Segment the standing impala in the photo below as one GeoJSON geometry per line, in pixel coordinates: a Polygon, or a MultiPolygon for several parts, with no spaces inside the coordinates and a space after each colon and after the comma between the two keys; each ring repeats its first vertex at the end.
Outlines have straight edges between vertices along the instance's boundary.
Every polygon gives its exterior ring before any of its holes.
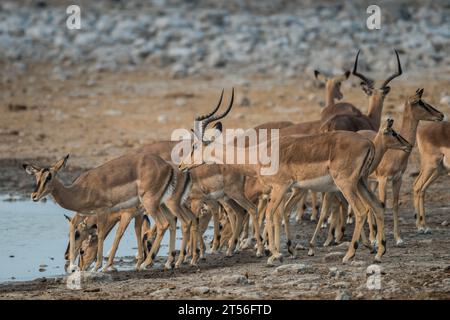
{"type": "MultiPolygon", "coordinates": [[[[51,166],[42,168],[35,165],[25,164],[23,166],[27,173],[36,177],[36,187],[31,196],[35,202],[50,194],[60,206],[68,210],[74,211],[86,216],[97,215],[98,225],[103,225],[107,214],[129,208],[136,208],[141,204],[147,213],[152,216],[157,226],[157,238],[150,254],[144,262],[143,267],[150,265],[155,257],[165,231],[170,228],[170,254],[166,263],[166,268],[171,268],[174,261],[175,237],[176,225],[174,217],[163,210],[161,206],[172,195],[175,185],[173,169],[169,163],[154,155],[143,153],[128,154],[107,162],[103,165],[87,171],[82,174],[69,186],[64,185],[58,177],[58,173],[66,164],[68,155],[55,163],[51,166]]],[[[105,228],[98,228],[98,247],[95,271],[101,267],[103,258],[103,243],[106,232],[105,228]]],[[[69,271],[75,270],[75,229],[70,229],[69,271]]],[[[143,254],[142,245],[138,245],[139,254],[137,266],[141,266],[143,254]]]]}
{"type": "MultiPolygon", "coordinates": [[[[394,233],[394,237],[397,245],[401,245],[403,241],[401,238],[398,223],[398,218],[399,196],[403,175],[406,170],[410,153],[406,153],[398,150],[388,150],[383,157],[379,165],[371,178],[375,178],[378,182],[379,186],[379,198],[383,204],[386,203],[386,198],[387,182],[392,181],[393,199],[394,233]]],[[[416,134],[418,125],[420,120],[435,121],[443,121],[444,115],[422,99],[424,89],[418,89],[415,94],[409,97],[406,101],[404,107],[402,124],[400,134],[414,146],[416,139],[416,134]]]]}
{"type": "MultiPolygon", "coordinates": [[[[191,153],[185,156],[179,166],[181,170],[191,169],[199,165],[217,163],[221,166],[233,168],[244,175],[256,177],[271,190],[266,219],[268,226],[269,245],[272,255],[268,260],[269,265],[277,259],[281,259],[280,248],[281,221],[284,213],[277,209],[287,192],[293,187],[315,190],[320,192],[341,190],[349,204],[355,208],[356,216],[356,222],[352,242],[342,262],[348,262],[354,256],[366,216],[366,208],[370,208],[375,212],[379,232],[377,236],[380,244],[375,259],[379,262],[385,251],[384,224],[384,208],[378,200],[366,186],[365,181],[375,152],[373,144],[362,136],[352,132],[334,132],[302,137],[283,137],[279,143],[279,163],[278,170],[271,175],[263,175],[261,169],[265,166],[259,161],[255,164],[233,162],[222,164],[230,148],[219,141],[222,135],[218,135],[212,140],[205,140],[204,131],[196,132],[191,153]]],[[[246,158],[261,148],[266,146],[273,152],[277,152],[273,145],[278,142],[274,138],[257,145],[248,145],[243,148],[233,146],[234,155],[241,154],[246,158]]],[[[221,124],[215,127],[221,129],[221,124]]]]}
{"type": "Polygon", "coordinates": [[[361,85],[364,92],[368,95],[369,99],[368,114],[353,115],[343,114],[336,115],[330,118],[323,123],[320,129],[321,132],[325,132],[337,130],[346,130],[350,131],[367,130],[371,130],[378,131],[381,121],[381,117],[383,108],[384,100],[391,88],[388,85],[391,81],[402,74],[402,70],[398,52],[395,50],[398,68],[397,72],[386,79],[379,88],[374,88],[374,81],[360,73],[357,70],[358,58],[361,51],[358,51],[355,61],[353,70],[353,74],[362,80],[361,85]]]}
{"type": "Polygon", "coordinates": [[[432,123],[428,124],[418,129],[417,136],[421,167],[420,172],[414,183],[414,203],[416,215],[416,225],[420,233],[431,231],[426,227],[425,218],[424,199],[427,188],[440,176],[446,174],[450,174],[450,122],[446,122],[432,123]]]}

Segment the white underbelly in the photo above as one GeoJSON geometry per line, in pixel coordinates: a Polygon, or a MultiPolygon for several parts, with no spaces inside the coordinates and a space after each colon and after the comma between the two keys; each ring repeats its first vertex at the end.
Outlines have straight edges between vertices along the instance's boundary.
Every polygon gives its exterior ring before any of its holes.
{"type": "Polygon", "coordinates": [[[320,177],[298,181],[292,186],[298,188],[308,189],[319,192],[333,192],[338,191],[338,189],[335,184],[331,176],[332,175],[326,175],[320,177]]]}

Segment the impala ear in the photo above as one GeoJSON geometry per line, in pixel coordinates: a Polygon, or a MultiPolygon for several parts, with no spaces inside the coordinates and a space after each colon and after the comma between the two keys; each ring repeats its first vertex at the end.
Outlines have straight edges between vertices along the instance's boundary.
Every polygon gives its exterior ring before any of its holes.
{"type": "Polygon", "coordinates": [[[52,169],[57,172],[66,166],[67,161],[69,157],[69,155],[68,153],[65,157],[59,160],[54,164],[52,165],[51,169],[52,169]]]}
{"type": "Polygon", "coordinates": [[[220,131],[218,132],[222,133],[223,127],[221,122],[219,121],[220,122],[216,122],[214,125],[214,129],[220,131]]]}
{"type": "Polygon", "coordinates": [[[323,75],[320,71],[316,70],[314,70],[314,75],[317,80],[321,81],[326,82],[327,79],[325,75],[323,75]]]}
{"type": "Polygon", "coordinates": [[[64,216],[69,222],[70,224],[72,221],[72,217],[71,219],[68,215],[64,214],[64,216]]]}
{"type": "Polygon", "coordinates": [[[383,94],[385,96],[390,92],[391,88],[392,87],[386,86],[382,88],[383,94]]]}
{"type": "Polygon", "coordinates": [[[424,90],[424,88],[419,88],[416,90],[416,94],[418,97],[422,97],[424,90]]]}
{"type": "Polygon", "coordinates": [[[26,172],[26,173],[30,175],[34,175],[41,170],[40,169],[40,168],[36,166],[29,164],[22,164],[22,166],[26,172]]]}

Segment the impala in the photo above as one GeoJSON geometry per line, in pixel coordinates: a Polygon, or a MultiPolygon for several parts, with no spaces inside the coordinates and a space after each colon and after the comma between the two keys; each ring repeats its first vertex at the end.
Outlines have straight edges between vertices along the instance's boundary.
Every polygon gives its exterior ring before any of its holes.
{"type": "MultiPolygon", "coordinates": [[[[407,167],[408,161],[410,154],[397,150],[388,150],[383,157],[375,172],[371,176],[371,178],[377,180],[379,191],[379,198],[382,203],[386,203],[386,196],[387,182],[392,181],[393,199],[394,235],[395,240],[397,245],[401,245],[404,242],[401,238],[398,223],[398,216],[399,196],[403,175],[407,167]]],[[[414,146],[416,139],[416,134],[418,125],[420,120],[435,121],[443,121],[444,115],[422,99],[424,89],[418,89],[415,94],[409,97],[404,104],[403,119],[400,134],[414,146]]]]}
{"type": "Polygon", "coordinates": [[[430,232],[426,226],[425,219],[424,199],[427,188],[440,176],[444,174],[450,174],[450,122],[440,122],[438,123],[431,123],[418,129],[417,136],[419,155],[420,153],[420,172],[414,183],[414,200],[416,223],[419,232],[430,232]]]}
{"type": "MultiPolygon", "coordinates": [[[[272,255],[268,260],[269,265],[281,257],[280,250],[280,229],[283,212],[275,214],[277,208],[287,192],[293,187],[318,191],[332,191],[341,190],[349,203],[356,210],[356,223],[351,245],[342,262],[347,262],[354,256],[366,214],[366,206],[374,210],[379,227],[378,240],[380,244],[375,259],[379,262],[385,251],[385,240],[383,231],[384,221],[384,208],[375,196],[367,188],[365,181],[375,153],[373,144],[362,136],[352,132],[333,132],[303,137],[283,137],[279,144],[279,150],[280,162],[278,171],[273,175],[262,175],[260,171],[264,164],[230,163],[219,165],[233,168],[244,175],[256,177],[271,190],[267,218],[270,250],[272,255]]],[[[194,153],[187,154],[179,166],[181,170],[188,170],[204,164],[223,163],[221,157],[208,152],[194,153]]],[[[204,131],[200,131],[195,134],[192,150],[203,150],[206,145],[216,144],[213,149],[218,150],[224,146],[218,142],[218,136],[208,141],[203,135],[204,131]]],[[[253,148],[264,147],[259,144],[236,148],[234,154],[241,152],[246,155],[254,152],[253,148]]],[[[262,142],[268,143],[269,147],[273,144],[273,140],[262,142]]],[[[230,148],[224,148],[222,156],[226,156],[226,151],[230,148]]],[[[213,119],[207,119],[206,125],[211,123],[213,119]]],[[[216,129],[223,127],[216,123],[216,129]]]]}
{"type": "MultiPolygon", "coordinates": [[[[31,196],[32,200],[36,202],[50,194],[60,206],[68,210],[74,211],[86,216],[97,215],[99,225],[103,225],[107,214],[129,208],[136,208],[140,205],[144,206],[145,211],[153,217],[157,226],[157,237],[150,256],[143,262],[143,266],[151,265],[156,253],[155,248],[157,248],[166,230],[170,228],[170,254],[166,263],[165,267],[170,269],[174,260],[175,236],[176,227],[174,217],[160,208],[172,194],[175,186],[174,170],[170,164],[155,155],[143,153],[128,154],[107,162],[103,165],[87,171],[82,174],[69,186],[64,185],[58,177],[58,173],[66,164],[68,155],[50,166],[42,168],[36,165],[24,164],[23,166],[27,173],[36,177],[36,187],[31,196]]],[[[106,231],[103,227],[98,232],[98,244],[97,259],[94,270],[98,270],[102,266],[103,252],[103,243],[106,231]]],[[[75,231],[72,227],[70,231],[69,270],[72,271],[76,268],[75,263],[75,231]]],[[[139,252],[137,266],[142,264],[142,246],[138,245],[139,252]]]]}
{"type": "Polygon", "coordinates": [[[361,51],[358,51],[355,61],[352,74],[362,79],[361,86],[362,88],[369,98],[368,114],[352,115],[344,114],[336,115],[324,122],[320,129],[321,132],[325,132],[337,130],[360,131],[358,130],[371,130],[378,131],[380,125],[383,106],[385,98],[391,89],[388,85],[391,81],[402,74],[402,70],[398,52],[395,51],[398,69],[397,72],[386,79],[379,88],[374,88],[374,81],[360,73],[357,70],[358,58],[361,51]]]}

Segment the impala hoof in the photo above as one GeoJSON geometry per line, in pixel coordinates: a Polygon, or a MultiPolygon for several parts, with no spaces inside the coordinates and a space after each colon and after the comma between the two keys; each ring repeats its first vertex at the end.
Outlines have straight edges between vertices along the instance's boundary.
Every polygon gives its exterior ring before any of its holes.
{"type": "Polygon", "coordinates": [[[381,257],[377,256],[375,256],[374,261],[375,264],[377,264],[381,263],[381,257]]]}
{"type": "Polygon", "coordinates": [[[276,254],[278,255],[273,255],[269,257],[267,261],[267,265],[272,266],[279,265],[281,264],[283,259],[282,258],[281,254],[276,254]]]}
{"type": "Polygon", "coordinates": [[[347,253],[344,257],[342,261],[343,264],[347,264],[348,263],[353,259],[354,255],[355,254],[351,254],[351,255],[347,253]]]}
{"type": "Polygon", "coordinates": [[[396,246],[401,247],[404,245],[404,241],[403,240],[399,238],[399,239],[396,240],[396,246]]]}
{"type": "Polygon", "coordinates": [[[100,271],[105,272],[116,272],[117,270],[116,268],[110,265],[111,266],[106,266],[100,271]]]}

